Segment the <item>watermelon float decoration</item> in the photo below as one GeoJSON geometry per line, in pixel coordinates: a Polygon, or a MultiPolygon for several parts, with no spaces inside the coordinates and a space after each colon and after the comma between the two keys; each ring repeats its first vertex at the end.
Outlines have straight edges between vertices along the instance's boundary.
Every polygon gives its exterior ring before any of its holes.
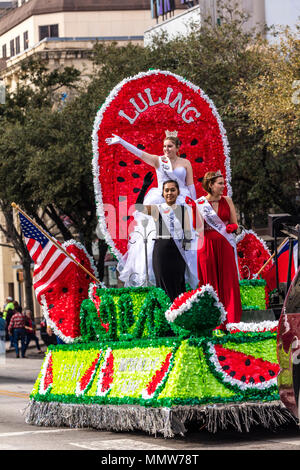
{"type": "Polygon", "coordinates": [[[166,311],[165,316],[171,327],[175,333],[180,335],[185,334],[202,335],[206,330],[215,328],[225,321],[227,315],[222,303],[220,302],[216,293],[212,286],[206,285],[197,289],[182,294],[176,298],[170,308],[166,311]]]}
{"type": "Polygon", "coordinates": [[[97,396],[106,396],[109,392],[111,388],[113,383],[114,367],[114,357],[111,348],[108,348],[105,355],[104,362],[103,366],[100,371],[97,386],[97,396]]]}
{"type": "Polygon", "coordinates": [[[263,390],[277,385],[277,377],[280,368],[279,364],[268,361],[261,358],[257,358],[252,355],[246,354],[242,352],[224,347],[222,344],[215,344],[209,343],[210,360],[215,371],[224,383],[229,386],[236,387],[242,391],[258,389],[263,390]]]}
{"type": "MultiPolygon", "coordinates": [[[[270,258],[271,254],[265,242],[261,239],[251,230],[243,230],[241,234],[236,239],[237,244],[238,262],[241,279],[252,279],[259,271],[263,266],[268,259],[270,258]]],[[[272,268],[273,261],[271,261],[263,270],[261,273],[261,278],[272,268]]]]}
{"type": "Polygon", "coordinates": [[[78,382],[76,386],[76,395],[79,396],[85,394],[89,389],[92,384],[94,378],[96,374],[100,364],[100,360],[102,356],[102,351],[100,351],[92,363],[85,372],[78,382]]]}
{"type": "Polygon", "coordinates": [[[53,361],[52,354],[50,351],[45,357],[41,372],[41,379],[39,385],[39,392],[41,395],[45,395],[45,394],[50,392],[52,388],[53,382],[53,361]]]}
{"type": "MultiPolygon", "coordinates": [[[[42,306],[43,314],[46,319],[47,323],[60,338],[66,343],[71,343],[80,340],[80,307],[83,300],[87,298],[90,284],[93,281],[91,277],[75,263],[70,263],[52,283],[48,285],[47,290],[41,295],[40,302],[42,306]]],[[[82,245],[74,240],[71,240],[61,245],[67,252],[74,256],[77,261],[89,271],[92,275],[97,276],[97,272],[92,259],[82,245]]]]}
{"type": "MultiPolygon", "coordinates": [[[[225,195],[231,195],[229,147],[225,131],[216,109],[211,101],[200,88],[181,77],[166,71],[152,70],[124,80],[114,88],[97,114],[94,124],[93,137],[93,170],[95,195],[100,228],[111,250],[118,260],[127,252],[128,237],[135,226],[132,215],[135,210],[134,205],[147,172],[154,169],[130,153],[120,145],[107,146],[105,139],[115,134],[139,148],[156,155],[163,155],[163,142],[166,130],[172,131],[176,130],[182,144],[180,148],[180,157],[188,159],[192,166],[197,197],[204,195],[201,183],[204,175],[207,171],[221,170],[225,180],[225,195]]],[[[151,186],[157,186],[156,176],[151,186]]]]}
{"type": "Polygon", "coordinates": [[[149,382],[146,388],[142,393],[142,397],[145,399],[149,399],[152,398],[159,389],[160,385],[161,386],[168,374],[171,366],[171,362],[173,355],[174,354],[171,352],[167,354],[167,355],[160,368],[155,373],[149,382]]]}

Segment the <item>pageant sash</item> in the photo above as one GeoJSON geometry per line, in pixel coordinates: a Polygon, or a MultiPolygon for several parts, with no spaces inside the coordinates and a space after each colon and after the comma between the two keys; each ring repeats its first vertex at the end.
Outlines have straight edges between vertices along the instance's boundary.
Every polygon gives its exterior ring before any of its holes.
{"type": "Polygon", "coordinates": [[[184,231],[182,227],[182,220],[180,222],[172,208],[165,203],[157,205],[159,211],[166,226],[178,249],[186,264],[186,280],[190,285],[194,289],[198,287],[197,262],[197,239],[194,232],[191,219],[192,215],[191,210],[188,206],[184,206],[185,210],[188,210],[190,220],[191,236],[191,248],[185,251],[182,244],[184,237],[184,231]]]}
{"type": "Polygon", "coordinates": [[[234,250],[236,264],[238,273],[238,277],[240,278],[238,265],[238,261],[236,243],[235,236],[231,233],[227,233],[226,226],[209,203],[205,196],[203,196],[196,200],[197,207],[200,213],[207,224],[223,236],[228,242],[234,250]]]}
{"type": "Polygon", "coordinates": [[[173,169],[170,161],[168,157],[164,156],[161,156],[160,158],[159,156],[160,164],[159,170],[165,175],[166,179],[175,180],[178,184],[179,187],[181,187],[182,183],[182,181],[177,177],[173,171],[173,169]]]}

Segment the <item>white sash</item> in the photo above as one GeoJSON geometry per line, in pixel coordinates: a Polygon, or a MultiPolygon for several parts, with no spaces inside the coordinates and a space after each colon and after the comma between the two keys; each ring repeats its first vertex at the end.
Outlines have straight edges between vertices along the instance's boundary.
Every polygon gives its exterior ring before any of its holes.
{"type": "Polygon", "coordinates": [[[236,243],[235,236],[231,233],[227,233],[226,226],[214,210],[206,198],[203,196],[196,200],[197,207],[199,211],[206,223],[223,236],[230,244],[234,250],[235,258],[238,273],[238,277],[240,280],[236,243]]]}
{"type": "MultiPolygon", "coordinates": [[[[188,206],[184,206],[184,209],[187,210],[190,218],[191,236],[191,248],[185,251],[183,248],[182,242],[184,238],[184,232],[182,226],[182,221],[179,221],[175,213],[172,208],[165,203],[157,205],[159,211],[166,226],[178,249],[186,264],[186,270],[185,274],[186,280],[190,285],[194,289],[198,287],[197,262],[197,242],[191,221],[191,217],[192,217],[190,208],[188,206]],[[173,223],[170,221],[173,220],[173,223]]],[[[183,214],[184,217],[184,211],[183,214]]]]}
{"type": "Polygon", "coordinates": [[[159,168],[163,174],[164,173],[167,177],[167,178],[171,180],[175,180],[178,184],[179,188],[181,186],[182,182],[175,174],[173,171],[172,165],[169,158],[165,156],[160,156],[162,157],[159,157],[160,162],[160,166],[159,168]]]}

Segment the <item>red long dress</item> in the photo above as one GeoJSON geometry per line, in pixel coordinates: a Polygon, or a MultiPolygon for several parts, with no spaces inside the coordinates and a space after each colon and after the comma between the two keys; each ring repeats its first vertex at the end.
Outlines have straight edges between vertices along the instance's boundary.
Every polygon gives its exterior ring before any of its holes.
{"type": "MultiPolygon", "coordinates": [[[[228,323],[240,322],[242,312],[239,283],[234,251],[232,247],[226,239],[220,234],[209,226],[208,224],[204,223],[204,242],[202,247],[198,249],[197,255],[198,265],[199,287],[206,284],[210,284],[215,290],[227,313],[227,320],[221,325],[224,326],[228,323]]],[[[218,215],[223,222],[227,225],[230,218],[230,208],[225,198],[221,196],[218,209],[218,215]]]]}

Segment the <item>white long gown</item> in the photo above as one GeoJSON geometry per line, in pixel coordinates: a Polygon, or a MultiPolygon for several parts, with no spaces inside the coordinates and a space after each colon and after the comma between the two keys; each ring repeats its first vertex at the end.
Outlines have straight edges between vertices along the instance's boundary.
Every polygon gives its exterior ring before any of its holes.
{"type": "MultiPolygon", "coordinates": [[[[120,274],[118,278],[123,282],[125,287],[132,287],[152,285],[156,285],[155,277],[152,264],[152,255],[154,243],[156,236],[156,230],[154,218],[137,211],[133,214],[136,222],[135,228],[129,237],[128,249],[124,256],[119,261],[117,268],[120,274]],[[146,272],[146,253],[144,240],[147,236],[147,250],[148,278],[146,272]]],[[[162,188],[164,181],[170,180],[176,180],[179,186],[180,193],[176,201],[177,204],[185,204],[185,196],[192,197],[186,183],[186,169],[183,167],[178,167],[172,170],[170,161],[165,157],[160,157],[160,166],[156,171],[158,186],[149,190],[144,199],[143,205],[163,204],[165,201],[162,195],[162,188]]],[[[198,279],[197,274],[197,267],[192,257],[192,253],[188,253],[190,269],[187,279],[192,288],[196,288],[198,279]]]]}

